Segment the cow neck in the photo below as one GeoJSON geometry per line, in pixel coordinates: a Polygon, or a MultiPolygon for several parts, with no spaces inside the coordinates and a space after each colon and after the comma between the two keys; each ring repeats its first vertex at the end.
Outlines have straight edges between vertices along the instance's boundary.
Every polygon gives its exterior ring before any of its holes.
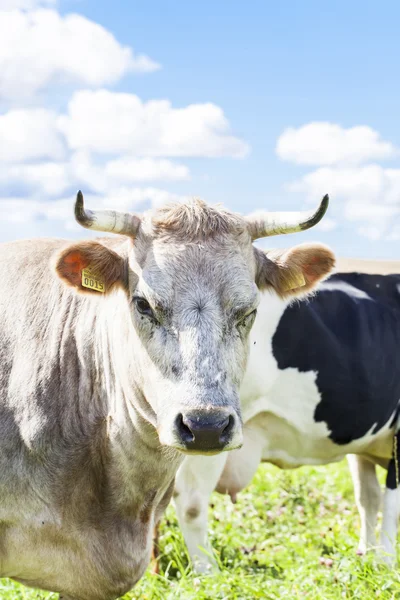
{"type": "MultiPolygon", "coordinates": [[[[138,382],[139,378],[133,354],[132,331],[130,323],[129,306],[122,291],[114,294],[108,298],[95,299],[96,311],[91,310],[90,314],[96,314],[88,328],[92,334],[85,336],[85,343],[89,345],[85,353],[91,363],[87,366],[94,375],[95,383],[93,389],[96,401],[102,408],[102,415],[106,422],[107,445],[112,458],[112,466],[113,478],[119,479],[119,487],[129,491],[127,503],[139,505],[150,492],[156,490],[163,494],[171,483],[182,460],[182,454],[173,449],[163,449],[160,445],[155,425],[156,419],[154,414],[142,393],[138,382]]],[[[79,317],[85,319],[85,308],[79,317]]]]}

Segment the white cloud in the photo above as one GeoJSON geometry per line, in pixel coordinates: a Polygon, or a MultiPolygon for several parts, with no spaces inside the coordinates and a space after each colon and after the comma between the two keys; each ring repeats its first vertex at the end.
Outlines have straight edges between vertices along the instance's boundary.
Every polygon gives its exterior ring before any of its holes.
{"type": "Polygon", "coordinates": [[[53,162],[49,161],[31,164],[16,164],[0,165],[0,195],[14,192],[21,196],[27,194],[39,195],[43,198],[53,198],[79,188],[88,189],[100,194],[105,193],[113,195],[115,189],[126,187],[139,182],[164,181],[175,181],[189,178],[189,171],[187,167],[168,160],[151,159],[141,159],[125,157],[102,164],[93,162],[90,155],[85,152],[78,152],[72,156],[68,162],[53,162]]]}
{"type": "MultiPolygon", "coordinates": [[[[153,71],[160,66],[145,55],[134,55],[131,48],[120,45],[111,33],[101,26],[80,15],[71,14],[64,17],[53,10],[40,9],[32,11],[13,10],[0,12],[0,97],[11,98],[18,98],[30,96],[51,82],[73,82],[95,87],[115,83],[128,72],[144,72],[153,71]]],[[[6,0],[6,7],[13,4],[30,9],[34,3],[27,0],[13,2],[6,0]]]]}
{"type": "Polygon", "coordinates": [[[0,0],[0,11],[12,10],[17,9],[31,10],[37,7],[42,6],[49,6],[57,4],[57,0],[0,0]]]}
{"type": "Polygon", "coordinates": [[[189,180],[189,169],[184,165],[175,163],[167,159],[137,158],[129,156],[123,156],[117,159],[108,161],[104,165],[94,162],[90,154],[85,151],[78,151],[72,156],[70,167],[71,178],[82,185],[87,185],[97,192],[110,192],[117,187],[130,185],[139,182],[189,180]]]}
{"type": "Polygon", "coordinates": [[[189,170],[185,165],[177,164],[169,160],[164,159],[142,158],[140,159],[128,156],[113,160],[108,162],[105,167],[105,175],[112,181],[123,181],[127,183],[138,181],[145,181],[162,180],[166,181],[183,180],[189,179],[189,170]]]}
{"type": "Polygon", "coordinates": [[[51,202],[47,202],[36,200],[23,198],[0,198],[0,221],[12,223],[26,223],[41,220],[66,220],[70,219],[73,212],[73,203],[71,199],[67,200],[60,200],[51,202]]]}
{"type": "Polygon", "coordinates": [[[72,214],[74,192],[79,187],[87,191],[85,198],[90,206],[142,211],[171,201],[180,202],[187,197],[152,186],[153,182],[172,182],[190,180],[189,167],[169,159],[178,156],[218,157],[223,156],[243,157],[249,150],[248,145],[232,134],[229,123],[220,107],[210,103],[197,104],[175,109],[168,100],[152,100],[146,103],[133,94],[114,93],[101,88],[117,82],[125,73],[152,71],[160,67],[146,56],[134,55],[132,49],[121,45],[107,29],[77,14],[63,16],[53,10],[58,0],[0,0],[0,98],[5,106],[20,106],[0,115],[0,226],[2,238],[36,235],[53,235],[65,229],[82,236],[82,229],[75,224],[72,214]],[[45,91],[61,84],[84,85],[87,89],[73,94],[66,113],[61,115],[45,108],[32,108],[41,97],[46,101],[45,91]],[[41,91],[44,96],[34,96],[41,91]]]}
{"type": "Polygon", "coordinates": [[[390,143],[381,139],[379,133],[367,126],[358,126],[346,129],[339,125],[327,122],[312,122],[296,129],[292,128],[286,129],[278,139],[276,147],[276,152],[281,159],[299,164],[308,165],[355,165],[374,160],[391,158],[397,154],[397,149],[390,143]]]}
{"type": "Polygon", "coordinates": [[[0,116],[0,161],[7,162],[16,162],[48,158],[61,159],[65,153],[64,143],[61,136],[56,127],[56,113],[43,109],[12,110],[5,114],[0,116]]]}
{"type": "Polygon", "coordinates": [[[395,240],[394,233],[399,231],[400,223],[400,169],[389,169],[373,164],[360,167],[343,168],[339,167],[324,167],[307,174],[299,180],[287,186],[289,190],[299,192],[306,195],[309,199],[315,201],[315,197],[328,192],[331,198],[331,210],[343,219],[359,224],[357,230],[359,234],[373,240],[379,239],[385,236],[395,240]]]}
{"type": "Polygon", "coordinates": [[[248,144],[230,134],[229,124],[221,108],[211,103],[191,105],[178,109],[173,108],[168,100],[152,100],[146,103],[133,94],[111,92],[106,90],[76,92],[69,103],[68,115],[59,118],[59,127],[65,134],[71,149],[85,149],[100,153],[127,153],[138,156],[201,156],[212,157],[223,156],[244,157],[249,150],[248,144]]]}
{"type": "Polygon", "coordinates": [[[0,166],[0,190],[6,193],[21,189],[25,192],[30,193],[37,193],[44,197],[53,197],[63,193],[74,183],[69,176],[67,165],[64,163],[44,162],[46,163],[23,165],[25,164],[0,166]]]}

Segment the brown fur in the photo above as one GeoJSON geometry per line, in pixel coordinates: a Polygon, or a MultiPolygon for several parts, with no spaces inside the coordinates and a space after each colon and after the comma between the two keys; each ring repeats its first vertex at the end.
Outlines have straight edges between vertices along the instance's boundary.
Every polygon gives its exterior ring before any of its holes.
{"type": "Polygon", "coordinates": [[[56,256],[55,265],[55,269],[59,277],[68,285],[73,287],[80,293],[98,294],[100,292],[86,288],[82,286],[82,270],[89,267],[93,272],[98,274],[104,282],[106,294],[116,285],[125,286],[125,263],[124,259],[112,250],[95,241],[84,241],[75,244],[69,245],[56,256]]]}
{"type": "Polygon", "coordinates": [[[272,286],[277,294],[283,298],[309,292],[314,288],[317,283],[327,277],[335,265],[335,258],[330,249],[320,244],[306,244],[298,245],[291,249],[275,250],[264,252],[255,248],[257,263],[257,285],[261,290],[272,286]],[[304,276],[304,285],[297,285],[304,276]]]}
{"type": "Polygon", "coordinates": [[[155,213],[152,219],[152,223],[155,234],[159,236],[172,236],[188,243],[215,237],[217,235],[236,234],[241,234],[247,230],[247,225],[243,217],[220,208],[210,206],[200,199],[194,199],[185,204],[169,204],[158,209],[155,213]]]}

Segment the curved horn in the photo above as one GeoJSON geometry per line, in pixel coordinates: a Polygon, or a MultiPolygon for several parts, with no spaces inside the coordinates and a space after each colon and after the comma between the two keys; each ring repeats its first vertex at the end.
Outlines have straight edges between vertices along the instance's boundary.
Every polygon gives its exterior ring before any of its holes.
{"type": "Polygon", "coordinates": [[[253,240],[265,237],[281,234],[294,233],[308,229],[316,225],[323,217],[327,210],[329,202],[329,197],[327,193],[323,198],[317,210],[300,212],[265,212],[255,213],[246,217],[248,225],[249,232],[253,240]]]}
{"type": "Polygon", "coordinates": [[[85,209],[84,204],[83,193],[79,190],[75,202],[75,217],[77,222],[85,228],[97,231],[109,232],[126,235],[131,237],[135,237],[141,222],[140,218],[132,214],[109,210],[100,210],[94,211],[85,209]]]}

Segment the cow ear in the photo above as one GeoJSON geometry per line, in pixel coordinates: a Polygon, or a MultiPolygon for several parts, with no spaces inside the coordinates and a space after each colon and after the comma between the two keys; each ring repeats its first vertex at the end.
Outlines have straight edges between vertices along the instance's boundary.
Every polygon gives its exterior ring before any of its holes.
{"type": "Polygon", "coordinates": [[[335,256],[329,248],[320,244],[310,244],[306,243],[288,249],[263,252],[255,248],[257,265],[256,283],[260,289],[273,288],[280,297],[300,296],[309,292],[322,280],[329,275],[335,265],[335,256]]]}
{"type": "Polygon", "coordinates": [[[79,292],[95,294],[102,293],[109,293],[115,286],[126,287],[125,276],[125,262],[123,258],[113,251],[99,243],[94,241],[85,241],[70,245],[62,250],[56,257],[55,262],[55,269],[57,274],[66,285],[71,286],[79,292]]]}

